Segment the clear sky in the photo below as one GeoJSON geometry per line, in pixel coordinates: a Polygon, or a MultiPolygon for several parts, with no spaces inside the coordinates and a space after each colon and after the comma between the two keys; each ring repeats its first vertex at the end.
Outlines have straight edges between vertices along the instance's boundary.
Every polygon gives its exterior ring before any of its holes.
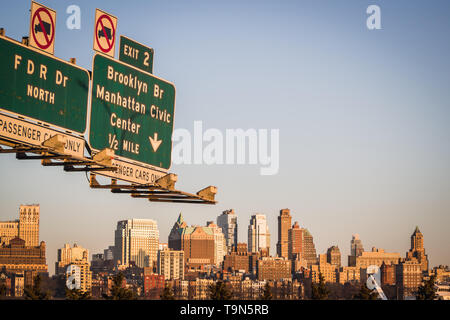
{"type": "MultiPolygon", "coordinates": [[[[203,120],[203,128],[232,129],[280,129],[280,169],[278,175],[260,176],[259,165],[173,165],[170,171],[178,174],[177,188],[193,193],[210,184],[218,187],[217,206],[152,203],[103,190],[90,189],[84,173],[67,173],[56,167],[42,167],[39,161],[19,161],[12,155],[0,155],[0,220],[17,219],[20,204],[40,203],[41,207],[40,239],[46,241],[49,270],[53,274],[57,249],[68,243],[77,243],[97,254],[112,243],[117,220],[136,218],[151,218],[158,222],[161,242],[166,242],[171,227],[181,211],[188,224],[204,225],[206,221],[213,220],[225,209],[234,208],[238,216],[240,242],[247,242],[247,229],[251,214],[260,213],[267,215],[272,236],[270,252],[274,253],[277,236],[277,217],[281,208],[290,208],[293,219],[312,232],[318,253],[323,253],[330,245],[338,245],[346,265],[352,233],[359,233],[366,250],[374,246],[405,255],[410,246],[410,236],[417,224],[424,235],[426,249],[432,265],[450,264],[450,125],[450,39],[450,1],[375,0],[333,1],[54,1],[40,0],[57,11],[55,55],[66,60],[75,56],[78,65],[91,70],[95,7],[102,9],[118,17],[118,34],[125,35],[155,49],[154,74],[174,83],[177,89],[175,127],[193,131],[193,121],[203,120]],[[68,30],[66,9],[71,3],[81,7],[81,30],[68,30]],[[381,30],[368,30],[366,9],[373,3],[381,8],[381,30]]],[[[6,35],[16,39],[28,34],[30,1],[10,1],[1,5],[0,26],[6,28],[6,35]]]]}

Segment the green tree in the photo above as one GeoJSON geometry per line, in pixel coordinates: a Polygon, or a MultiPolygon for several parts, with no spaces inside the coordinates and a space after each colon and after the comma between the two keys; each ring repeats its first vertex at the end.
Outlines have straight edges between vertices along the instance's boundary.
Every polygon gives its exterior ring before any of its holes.
{"type": "Polygon", "coordinates": [[[66,276],[61,274],[52,277],[52,281],[50,283],[51,289],[53,293],[53,297],[58,298],[65,298],[66,296],[66,291],[67,287],[66,282],[66,276]]]}
{"type": "Polygon", "coordinates": [[[6,272],[6,268],[3,268],[0,272],[0,297],[6,296],[7,292],[6,279],[7,279],[6,272]]]}
{"type": "Polygon", "coordinates": [[[66,299],[71,300],[89,300],[92,298],[89,292],[83,292],[82,290],[78,289],[68,289],[66,286],[65,293],[66,299]]]}
{"type": "Polygon", "coordinates": [[[329,291],[327,287],[326,286],[325,281],[323,276],[320,272],[319,275],[319,282],[318,284],[314,283],[311,284],[311,298],[314,300],[326,300],[328,299],[329,291]]]}
{"type": "Polygon", "coordinates": [[[7,288],[6,284],[4,283],[5,282],[0,280],[0,297],[5,296],[6,296],[7,288]]]}
{"type": "Polygon", "coordinates": [[[166,283],[163,291],[161,295],[160,296],[161,300],[175,300],[174,292],[173,291],[171,287],[171,286],[166,283]]]}
{"type": "Polygon", "coordinates": [[[24,290],[24,295],[25,299],[32,300],[46,300],[50,299],[50,295],[49,292],[45,292],[41,289],[41,285],[42,279],[40,274],[37,274],[33,280],[33,285],[31,286],[27,286],[24,290]]]}
{"type": "Polygon", "coordinates": [[[271,287],[269,283],[267,281],[266,283],[263,292],[263,293],[260,298],[262,300],[271,300],[273,299],[271,287]]]}
{"type": "Polygon", "coordinates": [[[224,282],[219,280],[214,284],[209,286],[210,299],[213,300],[230,300],[232,296],[232,294],[224,282]]]}
{"type": "Polygon", "coordinates": [[[288,287],[284,281],[281,286],[281,290],[280,294],[279,299],[284,300],[286,300],[286,297],[288,293],[288,287]]]}
{"type": "Polygon", "coordinates": [[[436,299],[437,295],[436,296],[435,280],[435,276],[431,276],[428,280],[424,281],[422,285],[420,286],[419,287],[417,292],[416,293],[416,299],[419,300],[432,300],[436,299]]]}
{"type": "Polygon", "coordinates": [[[364,284],[362,284],[360,290],[357,294],[355,294],[353,298],[357,300],[377,300],[378,298],[378,293],[375,291],[371,290],[364,284]]]}
{"type": "Polygon", "coordinates": [[[120,272],[113,277],[113,283],[112,287],[110,291],[112,295],[109,295],[103,294],[103,297],[108,300],[133,300],[137,299],[133,291],[125,288],[123,288],[123,281],[126,277],[120,272]]]}

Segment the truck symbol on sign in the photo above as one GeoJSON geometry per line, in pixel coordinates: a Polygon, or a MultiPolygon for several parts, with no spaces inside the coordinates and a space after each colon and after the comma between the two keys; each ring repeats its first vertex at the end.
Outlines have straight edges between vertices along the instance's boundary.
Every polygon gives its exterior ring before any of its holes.
{"type": "MultiPolygon", "coordinates": [[[[111,40],[112,39],[111,30],[110,28],[106,27],[104,27],[104,31],[105,29],[107,39],[111,40]]],[[[102,29],[98,31],[98,38],[104,37],[104,34],[102,29]]]]}
{"type": "MultiPolygon", "coordinates": [[[[43,21],[42,24],[44,28],[47,35],[50,35],[51,29],[51,25],[48,23],[43,21]]],[[[43,32],[42,28],[40,23],[39,23],[35,25],[34,29],[35,33],[42,32],[43,32]]]]}

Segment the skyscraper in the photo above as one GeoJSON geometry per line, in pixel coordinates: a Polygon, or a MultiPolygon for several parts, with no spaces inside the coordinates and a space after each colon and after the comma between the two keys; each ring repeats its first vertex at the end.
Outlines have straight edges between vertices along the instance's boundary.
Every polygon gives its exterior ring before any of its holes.
{"type": "Polygon", "coordinates": [[[114,260],[114,246],[110,246],[106,249],[104,249],[104,259],[105,261],[114,260]]]}
{"type": "Polygon", "coordinates": [[[351,247],[351,256],[359,257],[364,251],[363,245],[360,239],[358,234],[354,234],[353,236],[352,234],[351,247]]]}
{"type": "Polygon", "coordinates": [[[39,229],[40,207],[37,203],[32,205],[21,205],[19,211],[19,219],[17,220],[0,222],[0,245],[8,245],[9,241],[17,237],[25,240],[25,246],[30,247],[35,247],[39,246],[39,229]]]}
{"type": "Polygon", "coordinates": [[[258,214],[252,215],[248,229],[248,246],[250,252],[257,252],[260,250],[266,250],[268,254],[270,250],[270,234],[265,215],[258,214]]]}
{"type": "Polygon", "coordinates": [[[37,203],[33,205],[20,205],[19,228],[19,238],[25,240],[25,246],[39,246],[39,229],[40,207],[37,203]]]}
{"type": "Polygon", "coordinates": [[[338,246],[333,246],[327,249],[327,263],[340,267],[341,265],[341,254],[339,249],[338,246]]]}
{"type": "Polygon", "coordinates": [[[223,248],[225,244],[224,238],[222,233],[222,240],[219,239],[218,230],[221,230],[215,225],[210,227],[194,226],[188,226],[180,212],[180,214],[169,235],[168,242],[169,248],[175,250],[183,250],[185,262],[188,268],[200,268],[205,265],[214,265],[221,254],[218,246],[222,245],[222,251],[225,255],[225,251],[223,248]]]}
{"type": "Polygon", "coordinates": [[[213,232],[215,248],[214,253],[214,263],[218,266],[222,263],[227,252],[227,250],[226,241],[223,233],[221,228],[219,227],[211,221],[210,221],[208,222],[207,223],[207,228],[210,228],[213,232]]]}
{"type": "Polygon", "coordinates": [[[288,209],[281,209],[278,218],[278,236],[277,251],[277,255],[280,257],[288,257],[288,234],[291,224],[292,217],[290,214],[290,210],[288,209]]]}
{"type": "Polygon", "coordinates": [[[353,233],[352,238],[350,245],[350,254],[348,257],[348,266],[356,266],[356,264],[357,258],[363,255],[364,251],[363,245],[361,240],[360,239],[358,234],[354,234],[353,233]]]}
{"type": "Polygon", "coordinates": [[[408,257],[406,258],[410,260],[415,257],[421,266],[421,270],[423,271],[427,271],[429,262],[428,261],[428,257],[425,253],[424,244],[424,238],[417,225],[415,229],[415,230],[411,236],[411,249],[407,252],[406,256],[408,257]]]}
{"type": "Polygon", "coordinates": [[[293,259],[298,259],[302,258],[303,252],[303,229],[301,229],[297,221],[296,221],[292,227],[288,231],[288,258],[292,260],[293,259]]]}
{"type": "Polygon", "coordinates": [[[157,222],[151,219],[133,219],[129,220],[122,220],[117,223],[117,228],[115,232],[115,238],[114,255],[115,263],[123,267],[129,266],[133,261],[139,268],[148,267],[156,267],[159,242],[159,232],[157,222]]]}
{"type": "Polygon", "coordinates": [[[217,217],[217,225],[221,228],[226,240],[227,251],[231,251],[233,246],[238,244],[238,232],[237,217],[233,209],[229,210],[225,210],[221,215],[217,217]]]}
{"type": "Polygon", "coordinates": [[[309,229],[304,228],[303,231],[303,257],[307,262],[308,267],[309,267],[318,263],[317,255],[313,239],[313,237],[309,231],[307,230],[309,229]]]}

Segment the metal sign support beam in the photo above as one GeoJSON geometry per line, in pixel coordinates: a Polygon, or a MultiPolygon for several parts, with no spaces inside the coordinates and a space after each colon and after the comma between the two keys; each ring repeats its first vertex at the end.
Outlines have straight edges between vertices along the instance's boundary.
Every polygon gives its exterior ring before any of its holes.
{"type": "Polygon", "coordinates": [[[111,165],[111,160],[100,160],[76,157],[72,155],[64,154],[64,144],[61,145],[61,140],[62,136],[57,135],[41,143],[42,147],[31,146],[21,143],[0,139],[0,144],[7,146],[11,148],[4,148],[0,146],[0,154],[15,153],[18,160],[41,160],[41,164],[44,166],[63,166],[64,171],[74,172],[81,171],[117,171],[116,167],[111,165]],[[35,154],[33,155],[28,155],[28,153],[35,154]]]}
{"type": "Polygon", "coordinates": [[[212,186],[205,188],[194,194],[175,189],[175,183],[177,180],[177,174],[168,174],[159,179],[153,184],[144,185],[126,184],[117,184],[117,179],[112,179],[110,184],[103,185],[98,182],[95,174],[91,172],[90,175],[90,187],[94,189],[110,189],[112,193],[125,194],[129,194],[134,198],[146,198],[150,201],[155,202],[189,203],[206,204],[216,204],[215,195],[217,192],[217,188],[212,186]]]}

